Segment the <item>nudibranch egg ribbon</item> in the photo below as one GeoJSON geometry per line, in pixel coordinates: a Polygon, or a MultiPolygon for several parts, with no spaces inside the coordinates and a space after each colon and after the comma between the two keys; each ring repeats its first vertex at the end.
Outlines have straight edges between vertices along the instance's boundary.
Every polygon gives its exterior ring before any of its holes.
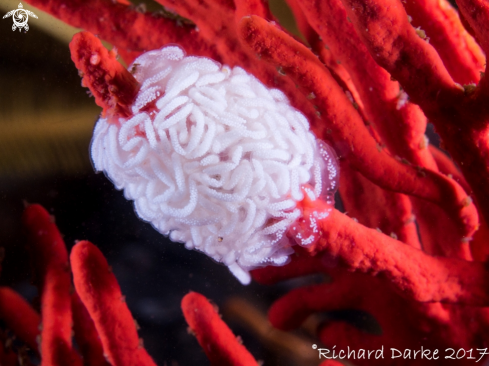
{"type": "MultiPolygon", "coordinates": [[[[126,198],[134,201],[135,209],[140,218],[151,223],[154,228],[174,241],[184,243],[187,248],[200,250],[217,261],[224,263],[243,284],[250,283],[249,270],[269,264],[284,265],[293,251],[285,233],[290,225],[302,214],[296,203],[304,198],[304,191],[313,201],[320,198],[333,204],[333,198],[338,182],[338,165],[332,148],[315,138],[310,131],[307,119],[289,104],[287,97],[280,90],[267,88],[257,79],[239,67],[230,68],[203,57],[186,57],[183,50],[175,46],[168,46],[162,49],[148,52],[136,59],[130,68],[141,87],[132,107],[132,116],[109,121],[101,117],[96,124],[91,147],[91,154],[96,170],[104,171],[118,189],[122,189],[126,198]]],[[[306,237],[302,245],[309,244],[306,237]]]]}

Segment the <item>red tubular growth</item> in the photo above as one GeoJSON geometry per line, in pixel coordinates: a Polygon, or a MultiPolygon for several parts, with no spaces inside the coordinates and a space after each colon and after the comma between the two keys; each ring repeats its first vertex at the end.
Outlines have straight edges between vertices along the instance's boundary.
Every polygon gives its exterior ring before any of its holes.
{"type": "Polygon", "coordinates": [[[304,88],[313,92],[318,102],[318,109],[321,113],[325,123],[320,126],[313,125],[314,132],[320,137],[327,137],[324,131],[326,125],[341,155],[346,157],[352,166],[370,180],[385,189],[408,194],[431,201],[442,207],[457,224],[461,236],[471,237],[478,226],[478,216],[475,207],[459,185],[436,172],[425,170],[420,171],[413,166],[403,164],[384,153],[379,152],[378,145],[370,135],[361,118],[345,95],[329,74],[310,51],[274,26],[260,17],[253,16],[244,18],[241,22],[241,36],[260,56],[278,65],[304,88]]]}
{"type": "Polygon", "coordinates": [[[41,341],[42,366],[48,366],[81,365],[81,361],[77,354],[72,350],[71,339],[72,324],[70,291],[71,283],[67,251],[63,240],[54,222],[54,218],[40,205],[35,204],[27,207],[23,216],[23,222],[27,230],[31,257],[34,261],[36,272],[36,278],[39,283],[41,295],[42,328],[41,341]]]}
{"type": "MultiPolygon", "coordinates": [[[[482,77],[478,88],[464,88],[455,84],[434,48],[419,36],[409,22],[401,2],[396,0],[382,0],[367,2],[356,0],[343,0],[346,10],[360,37],[374,59],[398,80],[414,102],[420,105],[426,115],[435,125],[442,138],[447,149],[461,168],[476,197],[481,211],[487,221],[489,217],[489,196],[487,187],[489,186],[489,111],[487,107],[488,85],[487,77],[482,77]]],[[[477,29],[484,50],[487,44],[484,40],[488,38],[487,21],[483,24],[480,19],[489,17],[489,8],[486,3],[478,1],[470,2],[470,11],[468,2],[460,1],[462,12],[473,21],[472,27],[477,29]]]]}
{"type": "Polygon", "coordinates": [[[73,247],[70,257],[75,288],[92,319],[103,346],[104,352],[112,366],[155,366],[154,362],[143,347],[138,335],[134,320],[126,304],[117,281],[106,260],[98,248],[86,241],[81,241],[73,247]]]}
{"type": "Polygon", "coordinates": [[[458,13],[447,0],[409,0],[403,3],[407,13],[412,17],[412,25],[415,27],[421,27],[418,31],[422,36],[424,31],[431,44],[435,47],[448,71],[455,81],[461,84],[477,83],[480,78],[480,72],[483,71],[485,58],[480,48],[474,40],[464,28],[462,23],[458,16],[458,13]]]}
{"type": "Polygon", "coordinates": [[[9,288],[4,287],[0,287],[0,319],[4,321],[6,325],[15,335],[29,346],[33,350],[38,351],[37,337],[40,333],[39,327],[41,323],[40,315],[18,294],[9,288]]]}
{"type": "MultiPolygon", "coordinates": [[[[489,285],[489,273],[484,264],[440,257],[433,257],[420,250],[399,242],[375,230],[367,228],[334,209],[328,218],[317,220],[320,231],[320,237],[314,245],[309,246],[307,250],[312,255],[321,252],[326,253],[337,261],[344,268],[387,278],[395,290],[400,292],[407,298],[422,302],[435,301],[483,306],[489,306],[489,293],[487,289],[489,285]]],[[[310,201],[307,197],[301,202],[304,217],[311,217],[314,211],[320,209],[320,204],[316,201],[310,201]]],[[[298,233],[303,233],[304,238],[311,227],[306,220],[300,220],[288,231],[291,238],[298,233]]],[[[259,273],[273,270],[273,268],[254,271],[259,273]]],[[[310,269],[314,273],[314,266],[310,269]]],[[[319,262],[319,267],[324,264],[319,262]]]]}
{"type": "MultiPolygon", "coordinates": [[[[78,366],[82,364],[78,355],[71,348],[71,315],[73,314],[75,336],[80,350],[83,356],[83,365],[88,366],[156,366],[143,347],[137,333],[136,325],[121,293],[120,288],[103,255],[94,245],[86,241],[79,242],[74,247],[70,256],[76,293],[69,295],[70,277],[66,249],[52,218],[40,205],[30,205],[24,213],[24,223],[27,227],[31,243],[32,258],[35,262],[41,283],[42,331],[42,339],[40,352],[41,365],[58,366],[78,366]]],[[[206,299],[194,292],[184,298],[182,305],[186,317],[213,364],[250,366],[258,364],[232,334],[206,299]]],[[[0,318],[15,335],[33,349],[37,349],[40,324],[40,317],[22,297],[9,288],[0,287],[0,318]]],[[[17,366],[17,354],[0,342],[0,365],[17,366]]]]}
{"type": "Polygon", "coordinates": [[[483,0],[458,0],[457,4],[462,14],[463,14],[464,20],[468,22],[471,28],[474,32],[483,49],[486,53],[486,56],[489,52],[489,26],[488,22],[489,16],[489,6],[487,2],[483,0]]]}
{"type": "Polygon", "coordinates": [[[75,35],[70,44],[71,57],[82,77],[82,85],[89,88],[95,98],[95,102],[103,108],[104,115],[111,117],[127,117],[133,114],[130,108],[139,90],[140,86],[136,79],[116,60],[116,55],[114,51],[109,51],[104,47],[99,39],[89,32],[82,32],[75,35]]]}
{"type": "Polygon", "coordinates": [[[178,19],[172,19],[157,13],[143,13],[135,8],[127,1],[91,0],[72,0],[68,1],[52,0],[28,0],[29,3],[75,27],[84,29],[98,35],[118,48],[124,56],[124,60],[128,63],[132,62],[134,58],[147,51],[159,48],[169,43],[178,43],[189,53],[213,58],[219,61],[219,56],[215,51],[213,43],[205,41],[193,25],[184,23],[178,19]],[[93,16],[95,11],[98,16],[93,16]]]}
{"type": "Polygon", "coordinates": [[[75,291],[71,296],[72,302],[73,319],[75,336],[78,346],[83,358],[84,366],[110,366],[110,365],[104,356],[103,347],[99,336],[95,327],[94,323],[84,305],[75,291]]]}
{"type": "MultiPolygon", "coordinates": [[[[334,265],[334,260],[321,255],[316,261],[322,260],[325,264],[323,268],[333,278],[332,282],[298,288],[291,291],[274,303],[269,312],[269,318],[272,324],[280,329],[293,329],[299,326],[309,315],[317,312],[334,311],[342,309],[354,309],[362,312],[355,324],[344,319],[331,319],[320,326],[318,333],[320,340],[329,347],[336,346],[336,352],[349,349],[357,354],[361,349],[373,350],[384,349],[384,359],[354,359],[356,365],[380,365],[384,366],[405,365],[405,360],[391,358],[390,348],[415,350],[422,346],[426,349],[445,349],[446,345],[456,348],[469,348],[481,342],[477,337],[484,339],[488,336],[488,308],[470,307],[437,303],[422,303],[402,298],[390,288],[388,281],[380,277],[373,277],[360,273],[346,273],[334,265]],[[376,325],[370,323],[369,331],[358,327],[358,319],[368,319],[367,313],[376,318],[376,325]],[[478,319],[468,330],[467,323],[471,319],[478,319]]],[[[311,267],[310,258],[300,256],[292,262],[289,271],[298,266],[304,268],[311,267]]],[[[430,365],[434,360],[416,360],[415,365],[430,365]]],[[[473,365],[473,360],[460,360],[459,365],[473,365]]]]}
{"type": "Polygon", "coordinates": [[[212,365],[219,366],[250,366],[257,365],[256,361],[253,357],[239,341],[229,328],[221,319],[213,305],[203,296],[195,292],[191,292],[182,299],[182,310],[189,326],[206,354],[212,365]]]}

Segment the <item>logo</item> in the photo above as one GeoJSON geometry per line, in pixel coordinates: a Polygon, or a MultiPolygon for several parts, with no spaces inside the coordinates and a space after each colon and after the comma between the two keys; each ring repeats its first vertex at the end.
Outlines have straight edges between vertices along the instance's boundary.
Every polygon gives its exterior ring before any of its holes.
{"type": "Polygon", "coordinates": [[[27,32],[29,29],[29,27],[27,23],[28,21],[29,15],[35,18],[38,18],[37,15],[32,12],[28,10],[23,9],[23,5],[19,2],[18,8],[9,12],[3,16],[3,19],[12,16],[14,24],[13,23],[12,30],[14,31],[18,28],[20,32],[21,31],[23,27],[27,32]]]}

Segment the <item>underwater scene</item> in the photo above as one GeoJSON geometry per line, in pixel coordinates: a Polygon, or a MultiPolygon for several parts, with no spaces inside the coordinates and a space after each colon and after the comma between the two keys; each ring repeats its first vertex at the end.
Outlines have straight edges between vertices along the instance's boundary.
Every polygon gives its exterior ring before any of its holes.
{"type": "Polygon", "coordinates": [[[489,86],[485,56],[489,50],[489,4],[484,0],[150,0],[0,0],[0,366],[182,366],[195,364],[219,366],[464,365],[489,365],[489,86]]]}

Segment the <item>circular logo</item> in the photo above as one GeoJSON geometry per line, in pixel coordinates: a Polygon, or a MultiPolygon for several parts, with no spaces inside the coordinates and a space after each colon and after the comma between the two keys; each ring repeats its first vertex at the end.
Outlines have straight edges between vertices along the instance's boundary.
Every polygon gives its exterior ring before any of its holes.
{"type": "Polygon", "coordinates": [[[37,15],[30,11],[25,9],[23,9],[23,6],[20,2],[18,8],[9,12],[3,16],[3,19],[12,16],[14,25],[13,23],[12,30],[14,31],[17,29],[21,30],[24,29],[27,31],[29,30],[28,22],[29,16],[31,16],[38,19],[37,15]]]}
{"type": "Polygon", "coordinates": [[[14,24],[13,28],[16,27],[20,29],[27,27],[28,30],[28,26],[27,24],[28,20],[28,13],[23,9],[16,9],[13,15],[13,20],[14,24]]]}

